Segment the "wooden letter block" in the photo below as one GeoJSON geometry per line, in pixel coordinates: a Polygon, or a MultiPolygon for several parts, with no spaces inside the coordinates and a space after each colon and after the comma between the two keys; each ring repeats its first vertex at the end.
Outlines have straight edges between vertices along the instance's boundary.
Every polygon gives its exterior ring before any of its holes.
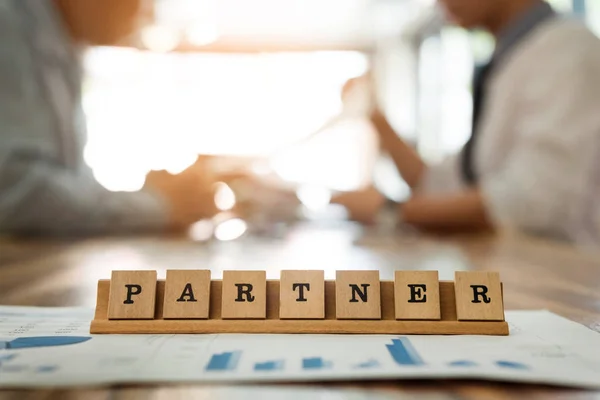
{"type": "Polygon", "coordinates": [[[163,318],[168,319],[208,319],[209,313],[211,274],[209,270],[167,270],[166,276],[165,289],[163,308],[163,318]]]}
{"type": "Polygon", "coordinates": [[[336,319],[381,319],[381,301],[380,288],[379,271],[337,271],[336,276],[336,319]]]}
{"type": "Polygon", "coordinates": [[[262,319],[266,318],[266,271],[224,271],[222,285],[222,319],[262,319]]]}
{"type": "Polygon", "coordinates": [[[394,293],[395,301],[395,318],[398,320],[440,320],[441,314],[438,271],[395,271],[394,293]]]}
{"type": "Polygon", "coordinates": [[[156,271],[112,271],[109,296],[108,319],[153,319],[155,312],[155,303],[157,276],[156,271]]]}
{"type": "Polygon", "coordinates": [[[498,272],[465,272],[457,271],[455,274],[455,290],[457,317],[459,321],[475,321],[479,320],[492,321],[504,321],[504,310],[501,284],[498,272]]]}
{"type": "Polygon", "coordinates": [[[280,280],[280,319],[323,319],[325,315],[324,282],[324,271],[298,270],[282,270],[280,280]]]}

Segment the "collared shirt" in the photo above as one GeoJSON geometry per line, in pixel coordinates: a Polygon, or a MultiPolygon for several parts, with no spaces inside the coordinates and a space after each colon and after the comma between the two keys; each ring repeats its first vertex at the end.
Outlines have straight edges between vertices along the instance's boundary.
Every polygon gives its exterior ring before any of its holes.
{"type": "MultiPolygon", "coordinates": [[[[580,20],[561,16],[541,22],[524,38],[504,52],[485,85],[486,101],[482,108],[478,138],[473,151],[473,162],[479,178],[478,185],[489,217],[496,226],[516,228],[525,231],[566,240],[582,245],[600,246],[600,111],[600,41],[580,20]]],[[[421,191],[430,194],[456,194],[468,188],[461,172],[460,155],[452,155],[438,165],[431,166],[422,182],[421,191]]],[[[510,28],[503,37],[510,38],[510,28]]],[[[501,44],[498,51],[507,48],[501,44]]]]}
{"type": "Polygon", "coordinates": [[[498,36],[496,46],[492,58],[494,60],[500,60],[511,48],[515,46],[529,33],[533,31],[536,27],[550,18],[557,16],[556,12],[552,8],[549,4],[544,1],[540,1],[529,10],[507,26],[498,36]]]}
{"type": "Polygon", "coordinates": [[[161,229],[165,226],[168,212],[161,198],[150,192],[116,193],[107,191],[95,179],[83,159],[83,148],[86,143],[86,124],[81,102],[81,73],[76,49],[68,36],[56,9],[51,1],[27,0],[2,0],[0,4],[0,233],[59,235],[99,234],[161,229]]]}

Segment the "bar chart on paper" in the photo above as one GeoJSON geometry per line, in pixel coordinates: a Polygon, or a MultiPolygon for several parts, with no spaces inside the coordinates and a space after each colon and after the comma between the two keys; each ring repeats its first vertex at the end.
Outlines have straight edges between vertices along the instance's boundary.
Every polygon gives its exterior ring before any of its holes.
{"type": "Polygon", "coordinates": [[[242,351],[234,351],[232,352],[226,352],[218,354],[213,354],[208,363],[206,367],[206,371],[231,371],[235,370],[238,364],[242,351]]]}
{"type": "Polygon", "coordinates": [[[397,339],[392,339],[392,344],[386,344],[386,347],[394,361],[399,365],[405,365],[416,366],[425,364],[408,338],[404,337],[401,337],[397,339]]]}
{"type": "Polygon", "coordinates": [[[305,370],[312,370],[325,369],[332,368],[333,364],[331,361],[327,361],[320,357],[313,357],[309,358],[304,358],[302,361],[302,368],[305,370]]]}
{"type": "Polygon", "coordinates": [[[572,386],[600,388],[598,373],[600,369],[600,335],[586,328],[547,312],[509,312],[512,336],[502,337],[392,335],[254,335],[236,334],[202,335],[86,335],[91,315],[69,310],[39,309],[16,309],[0,306],[0,312],[11,312],[10,320],[0,320],[0,388],[13,387],[65,386],[149,382],[237,382],[316,381],[380,379],[438,379],[461,378],[560,384],[572,386]]]}
{"type": "Polygon", "coordinates": [[[283,370],[284,366],[284,360],[276,360],[272,361],[258,362],[254,364],[254,371],[272,371],[283,370]]]}

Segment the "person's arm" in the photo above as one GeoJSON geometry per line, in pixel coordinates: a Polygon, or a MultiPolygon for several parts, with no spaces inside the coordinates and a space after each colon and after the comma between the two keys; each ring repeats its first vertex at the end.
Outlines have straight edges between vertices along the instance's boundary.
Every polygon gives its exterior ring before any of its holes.
{"type": "Polygon", "coordinates": [[[406,203],[402,204],[400,209],[402,222],[410,224],[424,229],[443,230],[479,230],[483,229],[487,230],[493,227],[487,212],[485,202],[480,191],[476,188],[463,191],[453,195],[420,195],[409,199],[406,203]]]}
{"type": "Polygon", "coordinates": [[[418,187],[424,174],[426,173],[427,167],[425,163],[414,149],[398,136],[385,117],[380,111],[376,110],[371,114],[371,120],[378,133],[383,149],[388,152],[401,176],[412,189],[418,187]]]}
{"type": "Polygon", "coordinates": [[[97,234],[129,233],[144,231],[164,231],[169,223],[168,207],[158,195],[148,191],[115,193],[105,189],[90,175],[78,175],[58,165],[39,159],[19,159],[14,156],[0,160],[0,232],[6,234],[54,236],[59,235],[75,236],[97,234]]]}

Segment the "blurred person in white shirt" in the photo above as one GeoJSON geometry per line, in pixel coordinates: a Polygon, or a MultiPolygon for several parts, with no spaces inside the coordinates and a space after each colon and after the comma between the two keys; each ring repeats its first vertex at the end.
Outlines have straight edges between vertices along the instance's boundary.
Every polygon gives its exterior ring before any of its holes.
{"type": "Polygon", "coordinates": [[[472,136],[460,153],[449,157],[438,165],[427,165],[418,154],[398,136],[381,111],[375,109],[371,117],[383,144],[392,157],[399,172],[412,189],[412,197],[400,207],[400,217],[403,222],[425,229],[477,231],[508,227],[582,244],[600,245],[600,40],[579,20],[556,14],[546,2],[539,0],[440,0],[450,18],[464,28],[484,28],[495,36],[497,45],[490,62],[479,71],[474,82],[474,108],[472,136]]]}

